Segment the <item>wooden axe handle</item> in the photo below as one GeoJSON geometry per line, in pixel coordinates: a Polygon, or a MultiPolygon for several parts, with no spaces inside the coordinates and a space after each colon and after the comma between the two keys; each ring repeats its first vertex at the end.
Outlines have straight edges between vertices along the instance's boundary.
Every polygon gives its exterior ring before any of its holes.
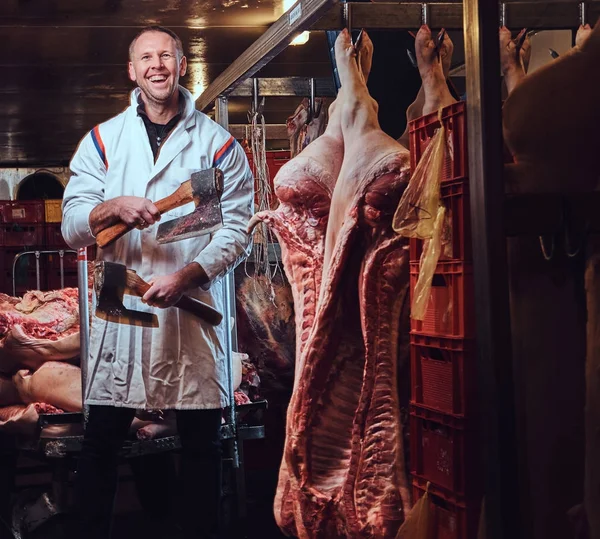
{"type": "MultiPolygon", "coordinates": [[[[154,203],[161,215],[171,210],[193,201],[193,196],[191,190],[191,184],[189,180],[181,185],[175,192],[168,196],[154,203]]],[[[96,237],[96,242],[99,247],[103,248],[109,245],[121,237],[134,228],[122,222],[120,222],[99,232],[96,237]]]]}
{"type": "Polygon", "coordinates": [[[123,222],[120,222],[99,232],[96,237],[96,242],[99,247],[103,248],[109,245],[130,231],[132,227],[131,227],[123,222]]]}
{"type": "Polygon", "coordinates": [[[183,295],[179,301],[174,306],[179,308],[192,314],[203,320],[212,326],[216,326],[220,324],[223,318],[222,314],[212,307],[196,299],[189,296],[183,295]]]}
{"type": "MultiPolygon", "coordinates": [[[[215,326],[220,324],[222,320],[222,314],[212,307],[192,297],[184,295],[174,306],[190,313],[196,316],[211,325],[215,326]]],[[[142,297],[149,289],[151,285],[146,282],[133,271],[127,270],[127,281],[126,285],[132,295],[142,297]]]]}

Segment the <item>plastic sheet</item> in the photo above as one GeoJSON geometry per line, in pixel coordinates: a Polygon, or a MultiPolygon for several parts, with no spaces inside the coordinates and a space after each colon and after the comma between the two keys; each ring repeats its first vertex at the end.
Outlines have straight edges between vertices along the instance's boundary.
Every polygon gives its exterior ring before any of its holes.
{"type": "Polygon", "coordinates": [[[431,290],[431,283],[441,252],[441,235],[444,222],[445,208],[441,202],[440,187],[443,170],[443,166],[446,149],[446,131],[441,119],[442,108],[437,113],[440,121],[440,127],[434,135],[424,152],[399,203],[393,219],[392,226],[395,232],[404,237],[426,240],[420,262],[419,277],[415,287],[411,308],[411,318],[418,320],[423,320],[431,290]]]}
{"type": "Polygon", "coordinates": [[[435,539],[433,535],[435,530],[433,524],[433,510],[432,512],[428,492],[425,492],[423,496],[419,499],[407,516],[406,519],[398,531],[395,539],[435,539]]]}

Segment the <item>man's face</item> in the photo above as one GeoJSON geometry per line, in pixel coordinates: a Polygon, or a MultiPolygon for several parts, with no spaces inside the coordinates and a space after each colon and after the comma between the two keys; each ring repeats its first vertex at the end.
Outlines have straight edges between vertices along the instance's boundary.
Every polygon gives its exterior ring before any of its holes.
{"type": "Polygon", "coordinates": [[[129,76],[132,81],[136,82],[148,100],[160,104],[167,103],[171,98],[177,89],[179,77],[185,75],[187,64],[185,56],[178,60],[175,40],[166,33],[151,31],[141,35],[135,43],[132,57],[129,63],[129,76]]]}

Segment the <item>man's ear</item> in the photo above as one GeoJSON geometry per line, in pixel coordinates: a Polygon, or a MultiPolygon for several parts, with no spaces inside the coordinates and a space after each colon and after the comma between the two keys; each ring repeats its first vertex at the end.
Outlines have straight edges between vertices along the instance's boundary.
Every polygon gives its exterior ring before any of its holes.
{"type": "Polygon", "coordinates": [[[180,76],[184,76],[186,74],[187,70],[187,60],[185,56],[183,56],[180,62],[179,74],[180,76]]]}
{"type": "Polygon", "coordinates": [[[135,82],[136,80],[135,70],[134,69],[133,64],[134,63],[130,62],[128,64],[128,74],[131,81],[135,82]]]}

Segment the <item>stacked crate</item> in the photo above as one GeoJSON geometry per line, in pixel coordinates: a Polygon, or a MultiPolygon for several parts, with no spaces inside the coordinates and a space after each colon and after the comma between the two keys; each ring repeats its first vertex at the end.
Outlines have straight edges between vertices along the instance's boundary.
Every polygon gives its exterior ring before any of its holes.
{"type": "MultiPolygon", "coordinates": [[[[16,256],[23,251],[51,251],[70,250],[62,237],[61,228],[62,215],[61,210],[62,200],[7,201],[0,201],[0,269],[1,273],[0,292],[13,295],[13,264],[16,256]]],[[[18,257],[15,269],[15,292],[18,296],[23,295],[26,291],[35,289],[50,290],[61,288],[61,255],[57,254],[41,254],[37,262],[34,254],[18,257]]],[[[77,287],[77,266],[76,255],[72,253],[63,253],[63,265],[64,287],[77,287]]],[[[95,257],[95,248],[90,248],[87,253],[91,260],[95,257]]]]}
{"type": "MultiPolygon", "coordinates": [[[[474,300],[471,246],[465,103],[460,102],[444,108],[441,119],[446,129],[447,145],[441,185],[441,198],[444,205],[450,233],[444,238],[448,243],[440,257],[433,279],[425,316],[422,321],[411,320],[411,469],[415,500],[421,497],[428,487],[437,539],[476,539],[482,492],[480,457],[477,428],[475,392],[474,300]]],[[[413,171],[440,124],[436,112],[410,122],[409,131],[411,166],[413,171]]],[[[410,258],[411,298],[419,273],[419,261],[423,247],[422,240],[410,239],[410,258]]]]}
{"type": "MultiPolygon", "coordinates": [[[[40,249],[44,244],[45,214],[43,201],[14,201],[6,200],[0,202],[0,247],[2,254],[0,263],[2,274],[2,293],[13,294],[13,262],[16,256],[22,251],[40,249]]],[[[18,295],[29,289],[35,289],[37,285],[36,272],[36,263],[34,257],[22,257],[18,259],[15,274],[15,282],[18,295]]],[[[40,258],[40,287],[46,287],[44,260],[40,258]]]]}
{"type": "MultiPolygon", "coordinates": [[[[62,200],[57,199],[55,200],[45,200],[45,207],[46,222],[45,231],[45,244],[47,250],[65,250],[69,248],[62,236],[61,228],[62,220],[62,200]]],[[[61,288],[61,279],[60,254],[52,254],[47,256],[48,268],[48,289],[57,289],[61,288]]],[[[63,265],[64,287],[77,287],[77,259],[76,255],[70,254],[63,255],[63,265]]]]}
{"type": "MultiPolygon", "coordinates": [[[[45,228],[46,240],[46,250],[63,250],[70,249],[63,238],[61,230],[62,220],[62,200],[45,200],[45,206],[46,224],[45,228]]],[[[62,271],[64,278],[64,287],[77,287],[77,256],[73,253],[68,253],[63,255],[63,267],[62,271]]],[[[52,290],[61,288],[61,272],[60,253],[47,255],[48,265],[48,289],[52,290]]],[[[87,250],[88,261],[96,259],[96,245],[91,245],[87,250]]]]}

